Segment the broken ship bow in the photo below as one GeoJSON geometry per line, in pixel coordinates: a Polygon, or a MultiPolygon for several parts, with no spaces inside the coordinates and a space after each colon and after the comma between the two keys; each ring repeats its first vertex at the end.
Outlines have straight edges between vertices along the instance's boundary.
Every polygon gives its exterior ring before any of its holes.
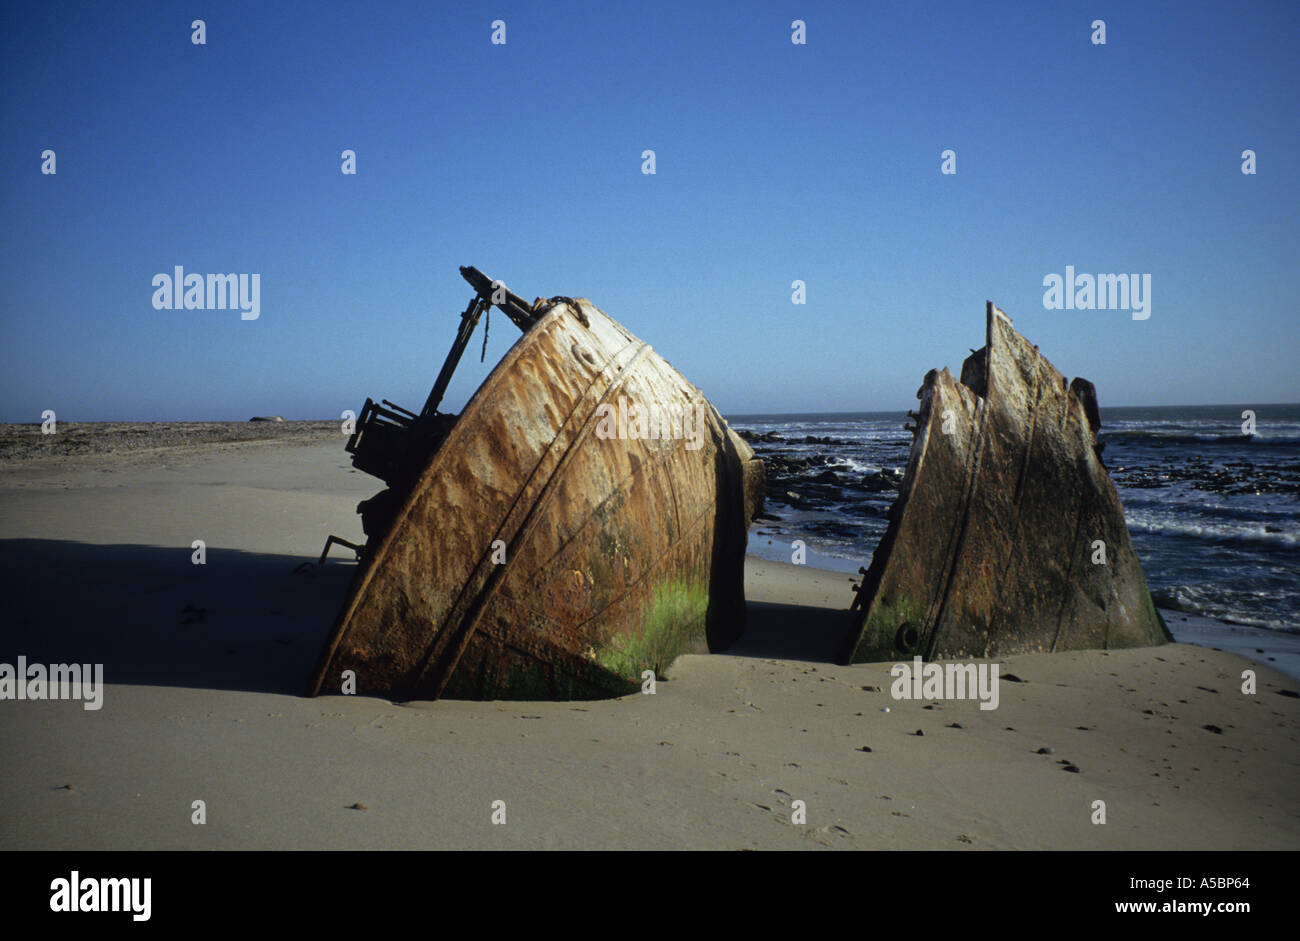
{"type": "Polygon", "coordinates": [[[917,396],[921,402],[902,490],[852,606],[860,620],[843,659],[853,662],[911,659],[983,658],[1029,652],[1157,645],[1172,639],[1150,598],[1139,561],[1131,546],[1118,494],[1102,462],[1096,436],[1100,420],[1093,383],[1077,378],[1070,383],[1020,334],[1003,311],[986,304],[986,345],[965,360],[959,382],[947,369],[929,371],[917,396]]]}
{"type": "Polygon", "coordinates": [[[368,399],[347,447],[355,466],[382,479],[389,488],[359,506],[367,539],[350,592],[311,682],[311,695],[338,688],[343,671],[354,670],[357,692],[404,698],[567,699],[626,694],[639,689],[645,669],[660,674],[679,653],[724,647],[744,629],[743,563],[747,526],[762,492],[762,464],[698,391],[648,346],[587,300],[559,297],[527,303],[472,267],[460,269],[474,291],[444,365],[420,414],[368,399]],[[437,410],[478,320],[493,305],[504,311],[523,333],[457,416],[437,410]],[[643,413],[682,419],[616,428],[601,420],[629,401],[643,413]],[[688,442],[684,424],[699,415],[688,442]]]}

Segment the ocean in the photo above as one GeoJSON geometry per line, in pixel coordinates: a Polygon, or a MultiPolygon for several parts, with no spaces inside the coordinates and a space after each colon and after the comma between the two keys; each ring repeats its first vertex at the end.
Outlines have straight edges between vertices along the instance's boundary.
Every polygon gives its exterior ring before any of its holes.
{"type": "MultiPolygon", "coordinates": [[[[1103,408],[1099,441],[1104,444],[1103,459],[1123,503],[1128,530],[1157,606],[1283,634],[1300,635],[1300,405],[1103,408]],[[1243,411],[1254,411],[1254,435],[1243,434],[1243,411]]],[[[807,564],[850,572],[867,565],[887,525],[886,515],[897,494],[913,438],[902,411],[781,415],[735,415],[727,419],[768,463],[769,482],[766,512],[776,519],[756,521],[750,536],[750,551],[765,558],[791,562],[793,540],[805,542],[807,564]]]]}

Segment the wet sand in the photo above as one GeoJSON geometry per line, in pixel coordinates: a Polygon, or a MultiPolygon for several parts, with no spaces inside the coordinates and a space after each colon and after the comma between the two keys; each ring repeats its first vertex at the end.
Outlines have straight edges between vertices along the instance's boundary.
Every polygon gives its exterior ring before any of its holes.
{"type": "Polygon", "coordinates": [[[1000,660],[999,708],[981,711],[977,702],[893,700],[888,664],[841,666],[832,661],[849,596],[849,575],[751,558],[747,562],[748,631],[726,653],[680,657],[653,694],[575,703],[440,702],[403,704],[363,697],[304,698],[302,691],[355,567],[343,551],[322,568],[313,564],[328,533],[361,539],[355,504],[378,490],[378,482],[351,469],[337,422],[213,426],[180,440],[178,427],[90,427],[79,441],[32,440],[33,426],[0,428],[0,559],[7,607],[0,630],[0,663],[105,663],[103,709],[87,711],[76,701],[1,701],[0,847],[54,849],[294,848],[1239,849],[1300,847],[1300,703],[1296,681],[1235,654],[1182,644],[1140,650],[1020,656],[1000,660]],[[196,538],[206,542],[207,565],[190,564],[196,538]],[[1257,672],[1258,693],[1243,695],[1241,673],[1257,672]],[[493,825],[493,801],[505,801],[506,824],[493,825]],[[205,801],[207,823],[191,823],[195,800],[205,801]],[[801,800],[807,823],[793,822],[801,800]]]}

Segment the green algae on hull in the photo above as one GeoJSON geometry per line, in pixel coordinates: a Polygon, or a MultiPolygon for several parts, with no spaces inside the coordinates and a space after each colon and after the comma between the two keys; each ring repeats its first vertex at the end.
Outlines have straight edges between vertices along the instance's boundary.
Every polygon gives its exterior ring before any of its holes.
{"type": "Polygon", "coordinates": [[[700,645],[704,639],[709,596],[707,584],[693,583],[678,580],[659,585],[654,591],[642,630],[610,641],[596,656],[597,661],[614,675],[640,683],[643,671],[652,670],[656,676],[662,676],[675,657],[700,645]]]}
{"type": "Polygon", "coordinates": [[[881,598],[872,607],[863,625],[849,659],[852,663],[873,662],[897,659],[896,655],[911,656],[918,651],[919,631],[924,622],[924,609],[906,596],[894,600],[881,598]]]}

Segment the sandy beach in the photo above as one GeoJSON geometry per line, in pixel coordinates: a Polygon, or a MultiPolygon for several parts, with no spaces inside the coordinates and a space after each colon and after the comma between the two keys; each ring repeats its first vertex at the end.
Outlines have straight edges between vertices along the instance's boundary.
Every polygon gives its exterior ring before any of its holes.
{"type": "MultiPolygon", "coordinates": [[[[336,422],[195,427],[61,425],[58,435],[42,437],[37,426],[0,427],[0,540],[6,608],[0,630],[0,663],[104,663],[103,708],[88,711],[80,701],[1,701],[0,849],[74,849],[1283,849],[1299,849],[1300,684],[1261,657],[1181,643],[1148,649],[1027,655],[1001,659],[998,708],[982,711],[976,701],[896,701],[888,663],[842,666],[832,661],[851,596],[849,575],[750,556],[747,563],[748,628],[725,653],[680,657],[652,694],[585,702],[394,702],[364,697],[302,695],[355,566],[345,550],[315,565],[327,534],[362,540],[355,504],[378,490],[377,481],[352,469],[336,422]],[[1257,672],[1257,693],[1242,693],[1242,671],[1257,672]],[[195,539],[206,544],[206,565],[191,564],[195,539]],[[492,824],[493,802],[505,801],[506,823],[492,824]],[[191,822],[201,799],[207,823],[191,822]]],[[[1172,617],[1173,633],[1216,630],[1172,617]]]]}

